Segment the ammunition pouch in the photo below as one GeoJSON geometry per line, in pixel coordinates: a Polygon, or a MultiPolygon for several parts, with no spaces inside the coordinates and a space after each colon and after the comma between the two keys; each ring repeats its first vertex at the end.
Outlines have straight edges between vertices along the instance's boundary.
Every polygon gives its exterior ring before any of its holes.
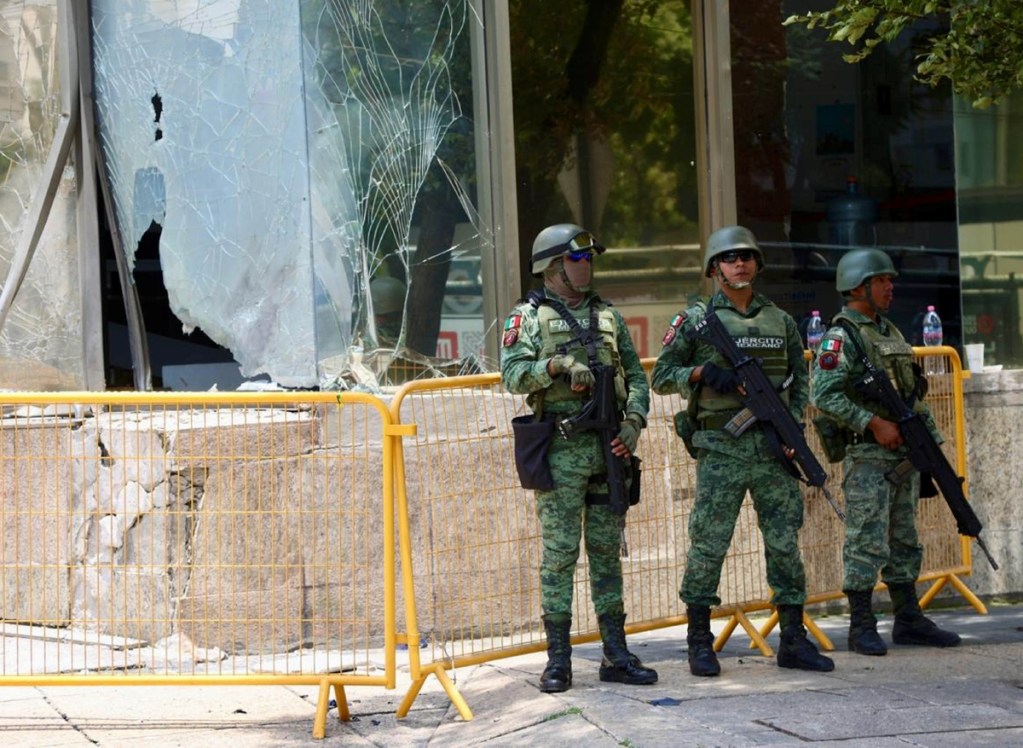
{"type": "Polygon", "coordinates": [[[521,485],[527,489],[548,491],[554,489],[554,481],[550,466],[548,452],[550,444],[554,436],[555,424],[552,420],[546,419],[537,420],[533,415],[525,415],[512,418],[515,462],[521,485]]]}
{"type": "Polygon", "coordinates": [[[833,463],[841,462],[845,458],[848,441],[848,430],[841,426],[833,420],[824,415],[818,415],[812,420],[818,437],[819,443],[828,462],[833,463]]]}

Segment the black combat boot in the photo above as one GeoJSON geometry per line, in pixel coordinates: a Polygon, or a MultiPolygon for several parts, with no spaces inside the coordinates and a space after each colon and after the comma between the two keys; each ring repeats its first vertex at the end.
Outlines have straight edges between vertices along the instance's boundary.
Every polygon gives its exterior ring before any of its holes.
{"type": "Polygon", "coordinates": [[[923,615],[920,608],[914,583],[888,584],[893,607],[894,619],[892,637],[895,644],[910,644],[941,647],[953,647],[959,645],[961,640],[958,634],[940,629],[933,621],[923,615]]]}
{"type": "Polygon", "coordinates": [[[857,653],[870,656],[884,656],[887,652],[887,647],[877,632],[877,621],[872,609],[872,590],[859,591],[855,590],[844,590],[849,602],[850,612],[850,624],[848,640],[848,649],[857,653]]]}
{"type": "Polygon", "coordinates": [[[811,671],[828,672],[834,670],[834,662],[829,658],[821,654],[808,638],[803,623],[803,607],[799,605],[778,605],[778,610],[781,632],[781,642],[778,653],[777,660],[779,667],[811,671]]]}
{"type": "Polygon", "coordinates": [[[548,662],[540,678],[540,691],[546,693],[553,693],[566,691],[571,687],[572,679],[570,629],[571,631],[571,616],[566,614],[552,614],[543,616],[543,620],[548,644],[548,662]]]}
{"type": "Polygon", "coordinates": [[[690,605],[687,608],[688,628],[687,632],[688,660],[691,673],[696,676],[716,676],[720,674],[720,666],[713,648],[714,637],[710,628],[710,606],[690,605]]]}
{"type": "Polygon", "coordinates": [[[643,666],[639,658],[629,652],[626,645],[624,626],[626,615],[622,614],[602,614],[597,617],[603,645],[603,657],[599,672],[599,679],[603,682],[617,682],[632,685],[649,685],[657,682],[658,674],[654,669],[643,666]]]}

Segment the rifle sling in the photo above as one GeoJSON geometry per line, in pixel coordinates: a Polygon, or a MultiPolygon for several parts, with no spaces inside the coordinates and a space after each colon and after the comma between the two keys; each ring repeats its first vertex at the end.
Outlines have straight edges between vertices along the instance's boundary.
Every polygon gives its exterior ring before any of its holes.
{"type": "MultiPolygon", "coordinates": [[[[868,358],[858,340],[858,333],[849,321],[842,319],[838,319],[834,322],[846,332],[850,342],[853,347],[868,371],[877,375],[882,374],[887,375],[868,358]]],[[[913,409],[915,398],[915,393],[905,403],[909,410],[913,409]]]]}
{"type": "Polygon", "coordinates": [[[555,310],[576,336],[578,340],[586,349],[589,364],[591,369],[599,364],[597,349],[602,343],[599,338],[598,317],[596,305],[600,298],[595,296],[590,299],[590,319],[589,330],[585,330],[561,301],[548,297],[544,292],[543,295],[534,297],[534,303],[549,305],[555,310]]]}

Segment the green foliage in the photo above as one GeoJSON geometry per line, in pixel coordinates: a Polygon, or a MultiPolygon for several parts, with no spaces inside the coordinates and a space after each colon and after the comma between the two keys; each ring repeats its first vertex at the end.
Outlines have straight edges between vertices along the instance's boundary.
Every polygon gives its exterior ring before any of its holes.
{"type": "MultiPolygon", "coordinates": [[[[610,148],[614,170],[599,231],[601,238],[612,247],[654,241],[652,236],[696,226],[696,180],[692,101],[692,37],[689,12],[685,0],[620,0],[616,2],[513,0],[509,5],[515,109],[515,140],[520,209],[527,218],[535,215],[537,225],[519,225],[526,251],[538,227],[567,211],[555,186],[559,172],[573,163],[572,141],[578,134],[596,138],[610,148]]],[[[604,257],[602,269],[618,260],[604,257]]]]}
{"type": "Polygon", "coordinates": [[[570,707],[560,711],[546,716],[542,721],[544,722],[548,722],[568,716],[575,716],[580,715],[584,712],[581,708],[575,707],[570,707]]]}
{"type": "Polygon", "coordinates": [[[870,55],[880,44],[892,41],[911,26],[916,30],[926,27],[918,40],[917,79],[932,86],[946,79],[950,81],[954,92],[971,100],[975,108],[985,108],[1004,99],[1008,94],[1023,87],[1023,4],[1016,0],[838,0],[831,10],[794,15],[785,20],[785,25],[798,24],[828,30],[828,40],[847,43],[857,49],[843,58],[853,64],[870,55]],[[933,25],[917,23],[933,21],[933,25]]]}

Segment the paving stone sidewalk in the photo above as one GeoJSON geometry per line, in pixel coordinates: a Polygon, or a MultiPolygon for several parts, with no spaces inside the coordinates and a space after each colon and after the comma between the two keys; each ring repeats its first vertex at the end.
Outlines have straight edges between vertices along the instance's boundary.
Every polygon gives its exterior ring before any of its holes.
{"type": "MultiPolygon", "coordinates": [[[[1023,606],[991,605],[985,617],[968,608],[928,612],[940,625],[960,632],[963,645],[948,650],[893,646],[885,658],[864,657],[846,651],[847,618],[841,615],[816,619],[834,643],[835,671],[822,674],[779,669],[774,661],[747,647],[749,641],[739,629],[721,654],[722,676],[698,680],[689,674],[684,658],[684,626],[631,636],[629,646],[661,675],[656,686],[634,687],[598,682],[599,644],[577,646],[573,657],[575,684],[569,692],[553,695],[539,693],[536,683],[546,657],[539,653],[461,669],[452,674],[475,719],[463,721],[434,677],[428,679],[405,720],[393,716],[407,689],[407,675],[393,691],[370,687],[347,687],[353,721],[341,722],[332,708],[322,742],[311,738],[317,695],[315,687],[210,686],[136,687],[13,687],[0,689],[0,729],[5,747],[86,746],[195,746],[226,743],[233,748],[281,746],[537,746],[773,746],[896,747],[1023,746],[1023,606]]],[[[890,617],[882,617],[879,629],[889,642],[890,617]]],[[[776,648],[777,630],[767,639],[776,648]]]]}

